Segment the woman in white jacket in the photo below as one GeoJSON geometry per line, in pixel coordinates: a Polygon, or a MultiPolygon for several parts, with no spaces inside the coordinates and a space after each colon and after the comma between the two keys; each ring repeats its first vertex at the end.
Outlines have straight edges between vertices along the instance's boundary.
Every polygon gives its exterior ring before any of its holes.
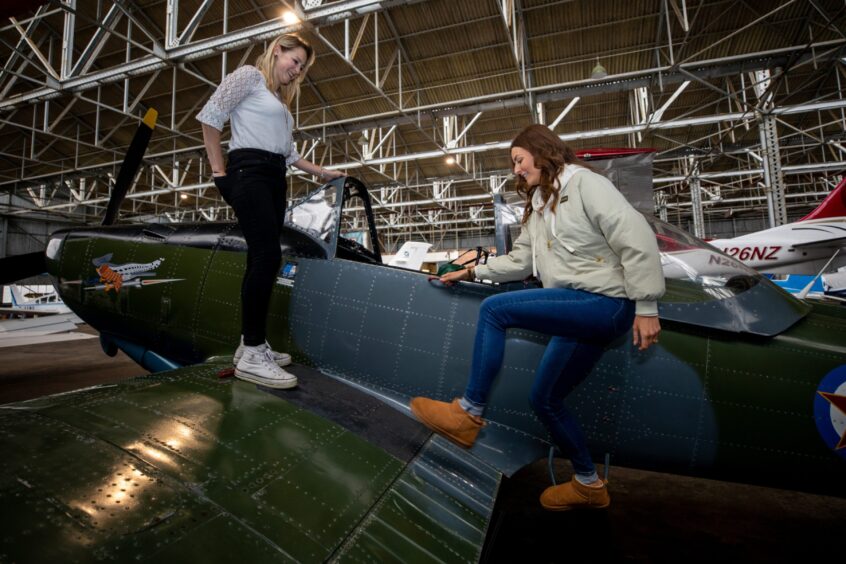
{"type": "Polygon", "coordinates": [[[488,264],[448,273],[440,278],[446,285],[461,280],[487,279],[497,282],[520,280],[533,274],[541,280],[543,288],[499,293],[484,300],[480,308],[470,380],[463,397],[448,403],[419,397],[411,400],[412,413],[426,425],[464,447],[471,447],[484,423],[481,418],[490,389],[502,363],[507,328],[529,329],[552,336],[537,370],[529,401],[560,450],[573,464],[575,475],[572,481],[545,489],[540,500],[544,508],[561,511],[578,507],[606,507],[611,503],[605,483],[597,475],[581,429],[564,404],[564,398],[585,379],[608,343],[632,329],[634,345],[644,350],[657,341],[660,331],[657,304],[665,289],[656,238],[647,223],[606,178],[596,173],[544,125],[532,125],[523,130],[512,142],[511,155],[518,191],[527,201],[521,234],[510,253],[490,260],[488,264]]]}

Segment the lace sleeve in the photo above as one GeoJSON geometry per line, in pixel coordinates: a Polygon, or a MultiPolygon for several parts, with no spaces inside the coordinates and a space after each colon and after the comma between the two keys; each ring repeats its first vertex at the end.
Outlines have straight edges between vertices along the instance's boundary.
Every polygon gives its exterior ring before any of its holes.
{"type": "Polygon", "coordinates": [[[253,66],[245,65],[226,76],[197,116],[197,120],[222,131],[224,124],[229,118],[231,112],[247,95],[256,85],[263,83],[264,79],[262,74],[253,66]]]}
{"type": "Polygon", "coordinates": [[[296,148],[296,145],[293,139],[294,120],[292,115],[286,106],[285,116],[287,127],[288,127],[289,135],[290,150],[287,152],[286,163],[289,166],[300,159],[301,157],[296,148]]]}

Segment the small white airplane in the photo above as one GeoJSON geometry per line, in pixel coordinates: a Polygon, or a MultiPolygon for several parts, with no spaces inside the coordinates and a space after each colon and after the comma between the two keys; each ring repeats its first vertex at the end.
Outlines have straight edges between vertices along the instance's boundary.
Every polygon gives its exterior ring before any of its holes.
{"type": "Polygon", "coordinates": [[[826,295],[833,296],[846,299],[846,269],[842,269],[837,272],[822,276],[824,291],[826,295]]]}
{"type": "Polygon", "coordinates": [[[0,307],[0,314],[9,315],[14,318],[0,320],[0,348],[79,339],[92,338],[93,335],[75,331],[82,321],[63,302],[52,287],[41,286],[44,290],[33,287],[8,285],[12,307],[0,307]]]}
{"type": "Polygon", "coordinates": [[[16,285],[9,285],[9,289],[11,296],[11,307],[1,307],[0,312],[5,313],[32,315],[63,314],[71,312],[70,308],[65,305],[54,289],[51,288],[49,292],[39,293],[36,297],[30,298],[26,297],[20,288],[24,288],[16,285]]]}
{"type": "Polygon", "coordinates": [[[772,282],[793,294],[813,299],[824,299],[829,298],[846,301],[846,268],[839,271],[818,276],[804,275],[783,275],[772,278],[772,282]]]}
{"type": "Polygon", "coordinates": [[[707,242],[730,256],[763,273],[776,274],[817,275],[824,267],[828,271],[834,271],[846,265],[846,177],[815,210],[798,221],[731,239],[712,240],[707,242]]]}
{"type": "Polygon", "coordinates": [[[388,266],[396,266],[405,269],[419,271],[426,257],[428,250],[432,244],[413,241],[407,241],[392,258],[386,257],[388,266]]]}

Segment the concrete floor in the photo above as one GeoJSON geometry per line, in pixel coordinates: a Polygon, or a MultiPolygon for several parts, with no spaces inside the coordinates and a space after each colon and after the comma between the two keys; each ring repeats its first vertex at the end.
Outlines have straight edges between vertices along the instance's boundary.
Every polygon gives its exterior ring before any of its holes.
{"type": "MultiPolygon", "coordinates": [[[[605,511],[554,513],[543,511],[536,501],[549,482],[546,461],[537,461],[503,482],[491,526],[492,534],[482,559],[489,562],[714,562],[797,562],[828,556],[843,560],[846,519],[846,499],[614,467],[610,471],[612,507],[605,511]]],[[[5,348],[0,351],[0,404],[133,377],[146,372],[122,353],[112,359],[103,353],[96,338],[83,340],[5,348]]],[[[561,481],[569,476],[569,465],[556,462],[556,471],[561,481]]],[[[80,330],[95,333],[85,325],[80,330]]]]}
{"type": "MultiPolygon", "coordinates": [[[[148,373],[120,351],[113,359],[103,353],[98,338],[0,348],[0,404],[68,391],[98,384],[109,383],[148,373]]],[[[97,335],[95,330],[86,325],[80,325],[77,331],[88,334],[97,335]]]]}
{"type": "MultiPolygon", "coordinates": [[[[503,484],[495,513],[500,530],[486,550],[490,562],[518,562],[527,559],[532,562],[673,562],[718,564],[722,562],[766,563],[780,562],[789,563],[814,561],[816,557],[835,557],[836,561],[843,560],[844,528],[846,524],[846,499],[616,467],[612,467],[609,478],[612,504],[608,510],[553,513],[542,510],[537,502],[540,493],[550,484],[546,461],[540,461],[525,468],[503,484]]],[[[566,478],[569,474],[569,464],[557,463],[557,475],[566,478]]]]}

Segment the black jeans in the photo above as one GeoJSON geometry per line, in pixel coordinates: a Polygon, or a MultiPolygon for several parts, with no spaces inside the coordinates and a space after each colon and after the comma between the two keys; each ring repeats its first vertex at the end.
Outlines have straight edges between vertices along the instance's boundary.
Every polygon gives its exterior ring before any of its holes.
{"type": "Polygon", "coordinates": [[[286,206],[286,165],[284,156],[257,149],[236,149],[228,154],[227,176],[215,178],[215,183],[225,201],[234,209],[248,249],[246,271],[241,285],[242,330],[245,345],[256,346],[265,342],[268,308],[273,286],[279,270],[282,258],[279,237],[284,221],[286,206]]]}

